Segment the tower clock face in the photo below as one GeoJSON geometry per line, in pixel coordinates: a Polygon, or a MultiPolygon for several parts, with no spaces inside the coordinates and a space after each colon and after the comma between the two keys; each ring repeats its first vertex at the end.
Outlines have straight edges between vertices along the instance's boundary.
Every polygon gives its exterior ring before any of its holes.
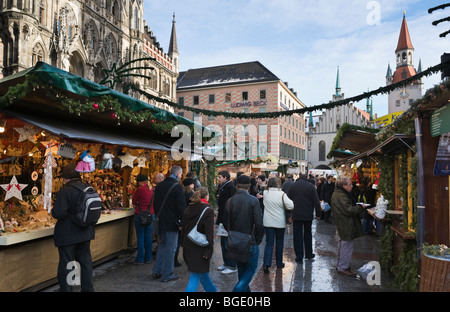
{"type": "Polygon", "coordinates": [[[410,93],[405,89],[403,89],[400,93],[399,95],[401,99],[408,99],[410,95],[410,93]]]}

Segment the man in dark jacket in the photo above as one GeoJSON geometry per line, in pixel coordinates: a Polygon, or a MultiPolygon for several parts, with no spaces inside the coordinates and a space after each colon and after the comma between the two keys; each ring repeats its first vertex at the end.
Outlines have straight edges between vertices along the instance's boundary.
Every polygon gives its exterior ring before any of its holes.
{"type": "Polygon", "coordinates": [[[261,211],[258,199],[248,193],[251,181],[247,175],[241,175],[236,180],[237,191],[235,195],[228,200],[224,218],[224,226],[227,231],[235,231],[251,235],[251,242],[248,256],[248,260],[244,262],[237,260],[238,274],[239,279],[233,291],[238,292],[246,292],[250,291],[249,285],[256,271],[258,265],[259,247],[264,235],[264,230],[261,211]]]}
{"type": "Polygon", "coordinates": [[[356,201],[351,194],[353,186],[351,179],[345,177],[340,179],[331,199],[331,204],[333,211],[336,228],[339,236],[338,249],[338,260],[337,269],[338,273],[350,276],[356,276],[356,274],[350,270],[349,266],[353,250],[353,240],[363,235],[362,225],[361,224],[360,215],[365,209],[361,206],[356,204],[356,201]]]}
{"type": "MultiPolygon", "coordinates": [[[[236,188],[234,183],[230,180],[230,176],[229,172],[224,170],[218,173],[218,177],[219,187],[216,195],[218,207],[218,213],[216,221],[217,225],[224,222],[223,218],[225,209],[225,204],[229,198],[236,194],[236,188]]],[[[237,272],[237,265],[235,261],[226,257],[227,237],[221,235],[221,246],[223,262],[223,265],[219,266],[218,269],[223,274],[229,274],[237,272]]]]}
{"type": "Polygon", "coordinates": [[[178,236],[181,225],[181,221],[186,205],[183,187],[179,182],[182,175],[182,168],[174,165],[171,169],[171,175],[157,185],[155,189],[154,204],[155,215],[159,215],[159,223],[160,239],[159,243],[152,275],[155,279],[162,277],[161,281],[165,282],[178,279],[179,275],[174,275],[174,260],[176,249],[178,242],[178,236]]]}
{"type": "Polygon", "coordinates": [[[293,219],[293,237],[294,249],[296,256],[296,262],[300,263],[303,261],[304,251],[305,249],[305,257],[309,260],[314,258],[315,256],[312,249],[312,233],[311,229],[312,225],[312,221],[314,218],[314,209],[316,218],[319,218],[321,211],[319,199],[315,186],[307,180],[307,175],[302,174],[300,178],[290,186],[287,195],[294,203],[294,207],[292,215],[293,219]]]}
{"type": "Polygon", "coordinates": [[[84,185],[81,180],[80,174],[75,170],[75,165],[68,165],[63,170],[62,175],[65,185],[58,193],[51,214],[57,221],[54,230],[54,241],[59,253],[59,262],[57,274],[57,278],[60,286],[60,291],[68,292],[72,291],[72,286],[78,283],[73,279],[80,276],[81,286],[81,291],[94,291],[93,286],[93,271],[92,260],[90,250],[90,242],[95,236],[95,230],[94,226],[89,226],[83,227],[76,224],[72,221],[76,208],[77,200],[82,192],[71,185],[79,184],[84,185]],[[80,268],[79,276],[75,268],[80,268]]]}

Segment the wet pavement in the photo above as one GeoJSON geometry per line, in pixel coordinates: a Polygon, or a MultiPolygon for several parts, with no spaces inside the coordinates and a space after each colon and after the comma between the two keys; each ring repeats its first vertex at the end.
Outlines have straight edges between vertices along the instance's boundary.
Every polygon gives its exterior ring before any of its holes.
{"type": "MultiPolygon", "coordinates": [[[[338,237],[335,225],[326,223],[322,220],[314,220],[312,229],[313,233],[313,249],[316,256],[311,260],[304,260],[302,264],[295,262],[295,256],[293,246],[292,225],[288,226],[286,230],[283,262],[286,266],[282,269],[277,269],[274,263],[270,269],[270,273],[264,273],[262,267],[265,242],[265,237],[260,245],[258,269],[250,285],[252,292],[374,292],[397,292],[390,287],[391,277],[381,269],[380,285],[371,285],[361,276],[354,277],[338,274],[336,270],[337,248],[338,237]]],[[[179,275],[180,279],[174,281],[162,282],[151,277],[155,256],[151,263],[138,266],[131,263],[135,259],[136,252],[124,252],[116,258],[94,268],[94,288],[96,292],[184,292],[189,276],[186,265],[182,257],[182,249],[180,249],[179,258],[182,265],[175,268],[175,274],[179,275]]],[[[380,244],[380,237],[376,235],[367,235],[354,240],[354,251],[351,263],[351,268],[354,273],[366,263],[378,260],[380,244]]],[[[211,263],[210,275],[219,292],[231,292],[237,282],[237,272],[230,275],[224,275],[216,269],[222,264],[219,237],[215,238],[214,253],[211,263]]],[[[58,291],[59,286],[55,285],[41,291],[50,292],[58,291]]],[[[203,292],[203,287],[199,286],[198,292],[203,292]]]]}

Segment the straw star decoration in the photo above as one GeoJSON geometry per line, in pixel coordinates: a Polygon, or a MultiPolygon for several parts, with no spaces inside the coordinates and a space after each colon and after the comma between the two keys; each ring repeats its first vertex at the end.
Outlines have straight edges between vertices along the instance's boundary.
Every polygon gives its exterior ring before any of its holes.
{"type": "Polygon", "coordinates": [[[36,141],[35,135],[40,132],[39,131],[39,130],[30,125],[25,125],[24,127],[20,128],[14,128],[15,131],[19,133],[20,136],[19,137],[18,142],[20,142],[28,140],[33,143],[37,142],[36,141]]]}
{"type": "Polygon", "coordinates": [[[129,151],[128,150],[124,156],[118,156],[122,162],[121,164],[121,168],[125,167],[126,166],[131,166],[129,167],[133,168],[133,163],[134,161],[137,157],[131,155],[129,151]]]}
{"type": "Polygon", "coordinates": [[[27,184],[19,184],[16,177],[14,175],[9,184],[4,184],[0,185],[6,192],[6,195],[4,201],[5,201],[13,197],[15,197],[21,201],[23,200],[21,191],[26,187],[29,185],[27,184]]]}

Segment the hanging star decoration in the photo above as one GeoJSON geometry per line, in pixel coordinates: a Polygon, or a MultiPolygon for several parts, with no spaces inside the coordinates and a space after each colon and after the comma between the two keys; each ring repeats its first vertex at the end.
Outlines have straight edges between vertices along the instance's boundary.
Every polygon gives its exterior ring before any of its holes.
{"type": "Polygon", "coordinates": [[[24,188],[28,186],[28,184],[19,184],[15,175],[14,175],[11,180],[9,184],[4,184],[0,185],[6,192],[5,198],[4,201],[5,201],[13,197],[15,197],[21,201],[23,201],[22,194],[23,193],[21,193],[24,188]]]}
{"type": "Polygon", "coordinates": [[[52,139],[48,141],[41,141],[40,143],[44,146],[46,147],[45,155],[43,156],[47,156],[50,153],[54,154],[58,154],[57,153],[59,145],[60,144],[56,141],[52,139]]]}
{"type": "Polygon", "coordinates": [[[124,78],[130,77],[132,76],[137,77],[150,78],[146,75],[139,74],[139,70],[143,69],[144,70],[153,70],[153,67],[146,66],[130,67],[133,63],[143,61],[156,61],[156,59],[151,57],[144,57],[146,58],[141,58],[130,61],[118,67],[117,67],[115,62],[110,69],[103,69],[105,74],[105,78],[99,84],[105,85],[109,85],[110,88],[114,89],[116,83],[122,83],[124,78]]]}
{"type": "Polygon", "coordinates": [[[20,136],[19,137],[18,142],[22,142],[27,140],[33,143],[37,142],[36,141],[35,135],[40,132],[39,131],[39,130],[30,125],[25,125],[24,127],[20,128],[14,128],[15,131],[19,133],[20,136]]]}
{"type": "Polygon", "coordinates": [[[144,167],[146,166],[146,162],[147,158],[145,156],[143,152],[136,160],[138,161],[138,167],[144,167]]]}
{"type": "Polygon", "coordinates": [[[134,161],[137,157],[131,155],[129,149],[124,156],[118,156],[122,162],[121,164],[121,168],[126,167],[124,166],[128,166],[132,168],[133,168],[133,163],[134,161]]]}

